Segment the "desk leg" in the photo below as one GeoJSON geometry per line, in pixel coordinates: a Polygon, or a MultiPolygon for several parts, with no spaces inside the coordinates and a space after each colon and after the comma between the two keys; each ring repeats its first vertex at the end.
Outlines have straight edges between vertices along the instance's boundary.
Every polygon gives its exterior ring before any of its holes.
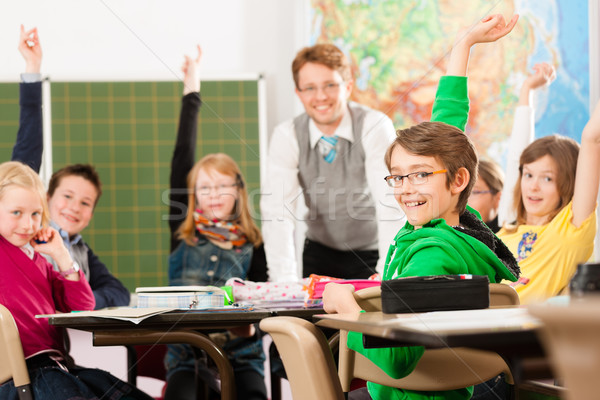
{"type": "Polygon", "coordinates": [[[233,374],[233,369],[222,349],[213,342],[205,335],[197,331],[185,330],[175,330],[167,332],[160,331],[142,330],[137,331],[125,330],[113,330],[109,331],[96,331],[93,335],[93,345],[102,346],[144,344],[148,345],[155,344],[167,344],[184,343],[205,351],[214,361],[218,369],[221,380],[221,400],[234,400],[236,397],[235,382],[233,374]]]}

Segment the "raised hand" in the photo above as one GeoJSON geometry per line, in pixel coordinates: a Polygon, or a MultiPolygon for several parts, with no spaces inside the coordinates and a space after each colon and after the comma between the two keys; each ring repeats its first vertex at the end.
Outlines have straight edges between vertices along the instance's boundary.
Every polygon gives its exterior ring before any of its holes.
{"type": "Polygon", "coordinates": [[[184,74],[183,82],[184,86],[183,95],[185,95],[194,92],[200,92],[200,64],[202,56],[202,51],[200,45],[197,45],[197,49],[198,53],[197,57],[194,59],[186,55],[185,54],[185,59],[181,69],[184,74]]]}
{"type": "Polygon", "coordinates": [[[496,14],[485,17],[465,32],[464,39],[470,47],[471,45],[479,43],[493,42],[503,37],[512,31],[518,20],[519,15],[515,14],[507,24],[504,18],[501,14],[496,14]]]}
{"type": "Polygon", "coordinates": [[[533,66],[534,73],[529,75],[522,84],[520,92],[518,106],[528,106],[533,104],[533,90],[537,89],[540,87],[549,85],[556,77],[556,70],[552,65],[544,62],[536,64],[533,66]]]}
{"type": "Polygon", "coordinates": [[[37,30],[37,27],[26,31],[22,24],[20,27],[20,35],[18,47],[19,51],[25,60],[26,64],[25,73],[40,73],[41,69],[42,51],[37,30]]]}
{"type": "Polygon", "coordinates": [[[463,29],[457,35],[451,54],[447,69],[446,75],[455,76],[466,76],[470,50],[473,45],[477,43],[493,42],[501,38],[511,32],[515,25],[519,17],[516,13],[506,25],[503,15],[497,14],[486,17],[471,27],[463,29]]]}
{"type": "Polygon", "coordinates": [[[553,82],[556,78],[556,72],[555,67],[548,63],[544,62],[535,64],[533,68],[534,73],[529,75],[524,82],[523,86],[527,85],[531,90],[536,89],[540,87],[548,85],[553,82]]]}

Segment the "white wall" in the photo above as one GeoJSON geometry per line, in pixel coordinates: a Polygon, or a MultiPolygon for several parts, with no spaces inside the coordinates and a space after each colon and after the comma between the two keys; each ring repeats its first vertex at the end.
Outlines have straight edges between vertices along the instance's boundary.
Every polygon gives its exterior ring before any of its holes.
{"type": "Polygon", "coordinates": [[[203,46],[203,77],[217,79],[252,73],[265,75],[267,86],[267,126],[270,133],[276,124],[300,112],[301,107],[295,98],[290,68],[295,53],[308,42],[308,0],[222,0],[218,1],[196,0],[110,0],[90,1],[68,0],[3,1],[0,16],[0,81],[17,81],[24,67],[24,63],[17,49],[20,23],[27,28],[38,26],[44,57],[42,67],[43,74],[56,81],[97,80],[181,80],[180,67],[184,54],[194,55],[196,42],[203,46]]]}

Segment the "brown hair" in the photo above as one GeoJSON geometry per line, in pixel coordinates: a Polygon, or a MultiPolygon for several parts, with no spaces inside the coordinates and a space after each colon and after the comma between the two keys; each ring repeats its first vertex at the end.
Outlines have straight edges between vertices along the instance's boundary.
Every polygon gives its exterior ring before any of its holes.
{"type": "Polygon", "coordinates": [[[94,206],[96,206],[102,193],[101,182],[98,173],[92,165],[88,164],[72,164],[64,167],[55,172],[51,177],[49,184],[47,193],[49,198],[53,196],[62,179],[69,176],[78,176],[90,182],[95,187],[97,194],[94,206]]]}
{"type": "Polygon", "coordinates": [[[0,199],[4,196],[9,187],[16,186],[33,191],[39,196],[42,206],[42,227],[47,227],[49,220],[49,211],[46,199],[46,191],[42,182],[38,174],[27,165],[16,161],[11,161],[0,164],[0,199]]]}
{"type": "Polygon", "coordinates": [[[522,197],[521,184],[524,165],[532,163],[546,155],[550,156],[555,163],[556,177],[556,184],[560,199],[558,206],[549,216],[550,221],[566,205],[570,202],[573,196],[575,179],[579,149],[578,143],[573,139],[556,134],[538,139],[525,148],[521,155],[519,163],[519,177],[514,189],[513,205],[517,212],[517,218],[516,225],[509,226],[509,230],[514,231],[520,224],[526,224],[527,216],[522,197]]]}
{"type": "Polygon", "coordinates": [[[478,171],[479,175],[492,192],[492,195],[495,195],[503,190],[504,182],[504,173],[501,167],[495,162],[488,160],[480,160],[479,162],[478,171]]]}
{"type": "Polygon", "coordinates": [[[293,78],[297,89],[299,89],[298,75],[300,70],[305,64],[310,62],[324,65],[333,70],[337,71],[345,82],[353,78],[348,60],[342,51],[334,45],[330,44],[317,44],[313,46],[304,48],[298,52],[292,64],[292,68],[293,78]]]}
{"type": "Polygon", "coordinates": [[[417,155],[434,157],[442,163],[447,172],[446,184],[448,188],[454,180],[459,169],[464,168],[470,173],[469,183],[460,194],[457,204],[456,209],[460,216],[464,211],[477,175],[478,165],[478,157],[473,143],[465,133],[456,127],[440,122],[423,122],[419,124],[406,129],[400,129],[396,131],[397,136],[393,143],[389,146],[385,155],[385,162],[389,171],[391,167],[391,156],[395,147],[400,146],[409,152],[417,155]]]}
{"type": "Polygon", "coordinates": [[[198,174],[200,170],[214,170],[222,174],[236,178],[238,196],[235,203],[235,208],[231,217],[231,221],[241,226],[244,233],[250,242],[256,247],[262,243],[262,239],[260,231],[251,216],[248,204],[248,193],[238,165],[231,157],[223,153],[213,153],[205,156],[196,163],[189,173],[187,179],[188,193],[188,209],[186,217],[176,233],[178,238],[183,240],[190,245],[195,245],[195,233],[196,229],[193,215],[197,205],[195,187],[198,174]]]}

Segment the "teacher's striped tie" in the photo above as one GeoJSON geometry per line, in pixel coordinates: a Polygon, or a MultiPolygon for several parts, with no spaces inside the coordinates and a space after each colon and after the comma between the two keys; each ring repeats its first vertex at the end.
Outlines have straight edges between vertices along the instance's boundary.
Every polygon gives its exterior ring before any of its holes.
{"type": "Polygon", "coordinates": [[[318,144],[320,152],[323,156],[325,161],[328,163],[332,163],[336,156],[336,146],[338,142],[338,136],[336,135],[334,136],[322,136],[319,141],[318,144]]]}

